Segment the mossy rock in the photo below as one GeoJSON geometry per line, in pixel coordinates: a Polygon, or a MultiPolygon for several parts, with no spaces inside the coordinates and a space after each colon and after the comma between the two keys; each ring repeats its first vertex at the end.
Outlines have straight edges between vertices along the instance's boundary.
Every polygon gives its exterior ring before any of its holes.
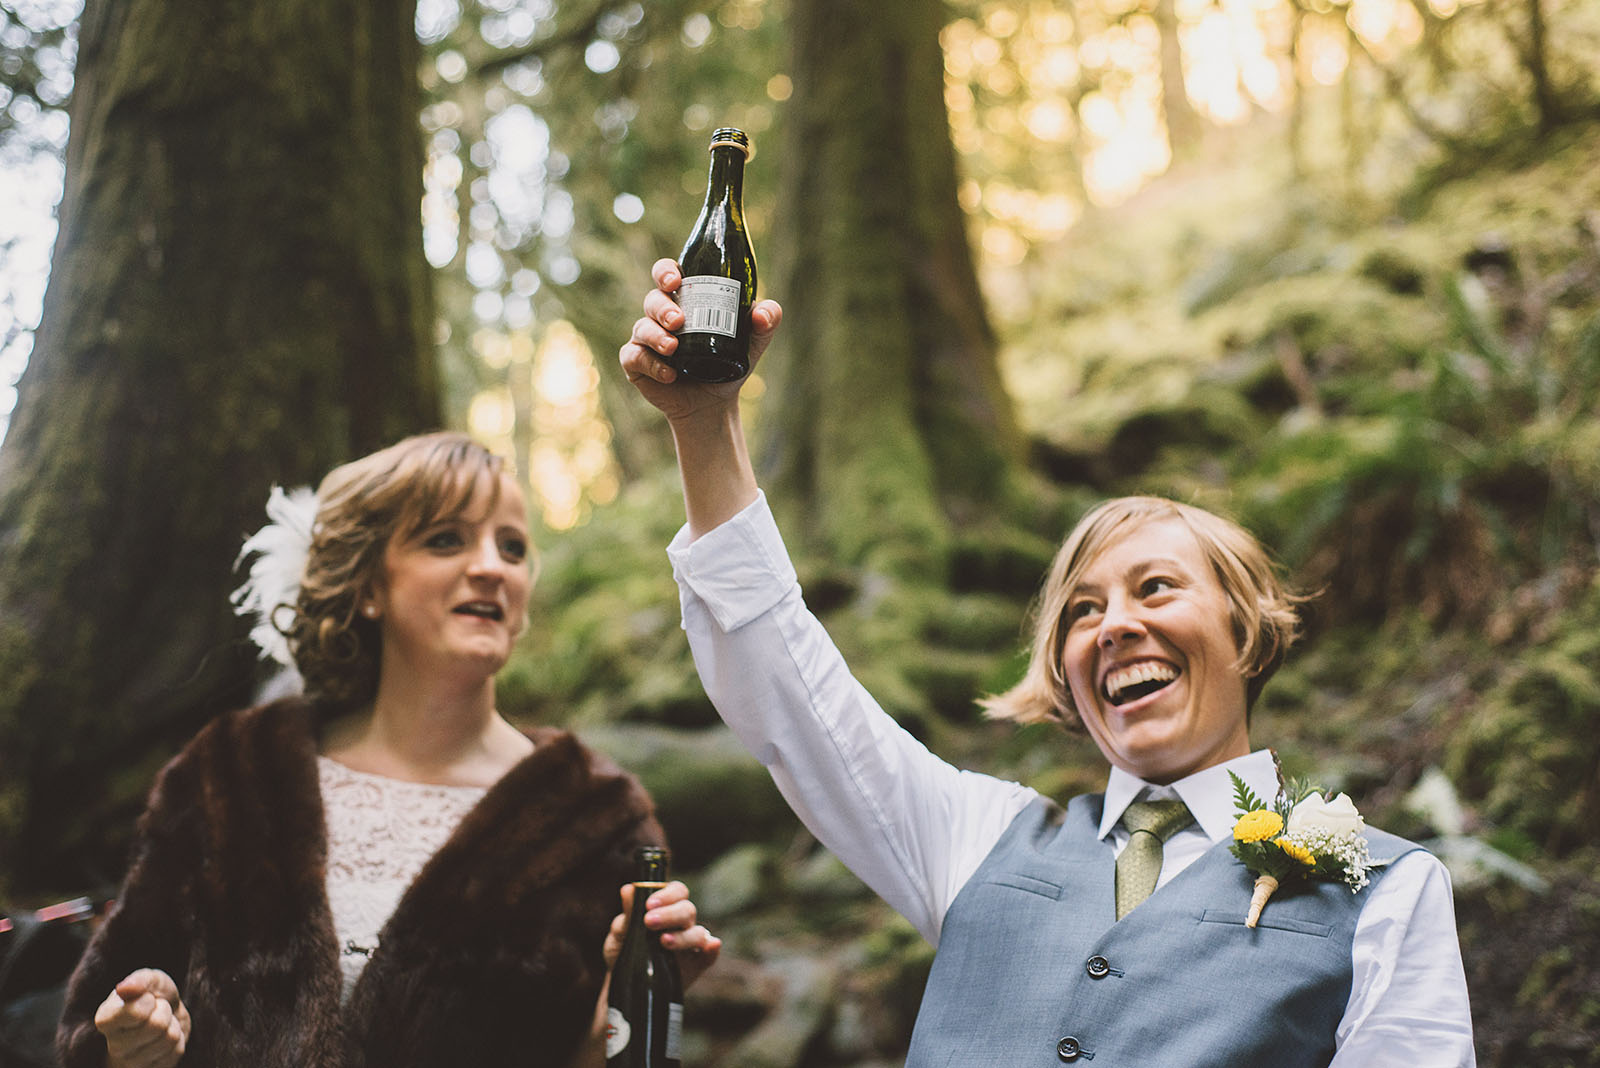
{"type": "Polygon", "coordinates": [[[1595,768],[1600,765],[1600,578],[1596,578],[1583,605],[1563,622],[1558,632],[1511,663],[1502,680],[1486,694],[1473,717],[1449,748],[1447,770],[1493,823],[1539,843],[1546,854],[1557,856],[1594,840],[1594,827],[1600,823],[1600,797],[1595,788],[1595,768]]]}
{"type": "MultiPolygon", "coordinates": [[[[979,594],[950,594],[942,598],[937,611],[925,623],[924,636],[929,642],[958,649],[984,652],[1009,651],[1022,640],[1023,628],[1022,622],[1027,602],[1015,596],[979,594]]],[[[1048,557],[1028,587],[1030,597],[1042,580],[1048,565],[1048,557]]]]}
{"type": "Polygon", "coordinates": [[[872,891],[830,851],[818,847],[788,873],[787,889],[792,896],[803,902],[829,904],[860,901],[872,898],[872,891]]]}
{"type": "Polygon", "coordinates": [[[831,1022],[843,974],[841,966],[830,960],[806,956],[771,962],[774,970],[782,977],[784,988],[778,1006],[728,1054],[717,1062],[718,1068],[792,1068],[803,1063],[805,1055],[825,1032],[831,1022]]]}
{"type": "Polygon", "coordinates": [[[773,890],[776,870],[776,860],[773,848],[761,843],[746,843],[730,849],[701,871],[695,879],[693,894],[699,914],[705,917],[716,917],[721,922],[762,903],[773,890]]]}
{"type": "Polygon", "coordinates": [[[1338,403],[1375,380],[1383,383],[1395,370],[1415,367],[1449,337],[1445,319],[1436,306],[1419,298],[1399,295],[1364,277],[1342,273],[1324,273],[1266,283],[1230,304],[1212,312],[1208,322],[1238,347],[1258,347],[1269,353],[1286,341],[1292,344],[1324,404],[1338,403]]]}
{"type": "Polygon", "coordinates": [[[1176,403],[1148,408],[1133,415],[1116,428],[1107,445],[1107,461],[1116,465],[1121,482],[1147,471],[1168,450],[1199,450],[1213,454],[1232,449],[1257,437],[1266,428],[1251,404],[1236,391],[1214,383],[1200,381],[1176,403]]]}
{"type": "MultiPolygon", "coordinates": [[[[985,525],[962,529],[952,542],[950,566],[951,586],[956,591],[985,591],[1017,598],[1028,598],[1035,591],[1048,569],[1057,547],[1056,541],[1013,526],[985,525]]],[[[995,601],[976,599],[969,604],[952,606],[967,622],[951,624],[953,629],[975,626],[988,629],[1000,613],[995,601]]]]}
{"type": "Polygon", "coordinates": [[[916,645],[908,653],[903,668],[908,683],[923,695],[928,705],[946,720],[958,723],[975,722],[980,716],[974,700],[980,695],[983,682],[992,675],[1000,656],[929,645],[916,645]]]}
{"type": "Polygon", "coordinates": [[[585,742],[637,775],[651,794],[674,851],[675,865],[687,869],[699,868],[741,843],[782,841],[796,831],[798,823],[764,769],[725,727],[685,730],[639,725],[594,725],[578,732],[585,742]]]}
{"type": "Polygon", "coordinates": [[[1430,272],[1427,266],[1421,263],[1398,247],[1387,243],[1371,249],[1363,256],[1355,269],[1358,275],[1381,286],[1390,293],[1403,296],[1422,296],[1430,272]]]}

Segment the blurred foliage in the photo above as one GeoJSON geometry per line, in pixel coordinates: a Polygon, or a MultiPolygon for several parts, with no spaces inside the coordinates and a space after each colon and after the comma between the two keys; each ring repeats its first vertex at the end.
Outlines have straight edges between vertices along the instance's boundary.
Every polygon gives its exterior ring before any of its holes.
{"type": "Polygon", "coordinates": [[[13,166],[18,153],[50,152],[59,154],[64,148],[66,136],[66,106],[72,92],[77,36],[76,20],[83,4],[79,0],[0,0],[0,93],[0,151],[13,166]]]}
{"type": "Polygon", "coordinates": [[[656,479],[634,483],[612,504],[575,531],[548,539],[541,550],[530,631],[519,647],[519,655],[499,678],[501,704],[548,723],[643,722],[697,726],[718,722],[695,677],[678,624],[676,588],[663,550],[682,521],[681,495],[674,475],[664,470],[656,479]]]}
{"type": "Polygon", "coordinates": [[[429,52],[421,77],[432,98],[422,118],[431,136],[428,197],[424,204],[429,259],[440,269],[440,350],[456,418],[516,459],[539,499],[569,502],[546,515],[562,527],[616,494],[617,473],[606,469],[608,453],[620,460],[627,478],[661,455],[639,437],[655,427],[654,420],[627,419],[626,405],[642,403],[589,370],[587,392],[601,397],[611,427],[587,415],[599,453],[562,440],[537,395],[550,387],[535,353],[554,324],[569,320],[594,353],[593,362],[603,373],[632,320],[654,259],[678,251],[703,198],[709,134],[718,125],[738,125],[751,134],[759,162],[748,169],[744,203],[753,234],[766,234],[776,170],[778,102],[787,92],[782,62],[781,5],[742,0],[720,3],[525,3],[502,0],[423,0],[418,26],[429,52]]]}
{"type": "Polygon", "coordinates": [[[4,439],[15,398],[12,388],[26,364],[40,310],[43,280],[20,277],[42,271],[48,262],[51,231],[44,223],[61,190],[62,161],[68,134],[67,102],[70,97],[77,46],[77,16],[82,0],[0,0],[0,440],[4,439]]]}
{"type": "MultiPolygon", "coordinates": [[[[961,193],[996,311],[1014,326],[1052,305],[1053,242],[1135,192],[1172,163],[1160,76],[1163,47],[1181,49],[1188,106],[1208,123],[1200,165],[1260,154],[1255,120],[1273,116],[1292,152],[1272,157],[1314,183],[1280,198],[1284,175],[1269,168],[1224,168],[1242,217],[1261,221],[1261,232],[1236,241],[1218,238],[1230,215],[1194,216],[1183,247],[1161,240],[1166,260],[1155,266],[1132,240],[1124,278],[1109,247],[1068,307],[1076,313],[1108,300],[1118,308],[1112,323],[1074,315],[1078,359],[1115,354],[1090,406],[1107,432],[1137,403],[1117,380],[1137,374],[1156,395],[1183,393],[1196,330],[1214,333],[1200,348],[1228,347],[1235,324],[1251,333],[1244,346],[1321,323],[1347,331],[1321,358],[1393,344],[1422,283],[1444,284],[1445,264],[1417,264],[1381,245],[1364,253],[1345,240],[1388,204],[1423,211],[1431,192],[1459,174],[1538,155],[1531,139],[1592,118],[1600,97],[1592,56],[1600,50],[1600,18],[1573,0],[1531,6],[1496,0],[1449,6],[1358,0],[1340,3],[1179,5],[1172,25],[1154,0],[1101,0],[1067,10],[1038,0],[959,0],[944,34],[948,106],[964,178],[961,193]],[[1231,324],[1200,315],[1248,281],[1267,322],[1231,324]],[[1365,254],[1347,279],[1331,278],[1319,256],[1365,254]],[[1186,294],[1177,307],[1151,282],[1165,276],[1186,294]],[[1350,308],[1342,324],[1319,313],[1319,299],[1350,308]],[[1304,307],[1271,288],[1299,280],[1304,307]],[[1263,197],[1290,210],[1255,213],[1263,197]],[[1130,345],[1153,358],[1130,367],[1130,345]]],[[[556,3],[552,0],[422,0],[417,23],[431,51],[422,76],[434,98],[423,118],[432,133],[430,257],[441,270],[441,346],[458,418],[517,457],[560,528],[614,496],[617,481],[649,475],[652,419],[604,376],[652,260],[677,249],[704,184],[704,135],[724,122],[744,126],[769,153],[777,144],[790,82],[783,26],[789,0],[676,0],[666,3],[556,3]],[[565,317],[589,344],[610,429],[576,445],[538,408],[539,359],[506,338],[540,339],[565,317]]],[[[1247,414],[1218,393],[1207,399],[1195,444],[1213,446],[1255,433],[1247,414]]],[[[777,163],[761,153],[749,172],[745,203],[758,244],[771,216],[777,163]]],[[[1401,340],[1411,350],[1436,341],[1436,304],[1401,340]]],[[[1058,466],[1080,463],[1086,450],[1068,447],[1058,466]]],[[[1059,390],[1020,391],[1045,405],[1059,390]]]]}
{"type": "MultiPolygon", "coordinates": [[[[1486,620],[1495,614],[1500,592],[1589,553],[1600,522],[1600,485],[1591,447],[1600,388],[1600,236],[1590,204],[1600,203],[1600,155],[1592,130],[1556,141],[1547,160],[1439,192],[1423,215],[1411,220],[1355,214],[1336,201],[1318,214],[1303,194],[1238,217],[1237,232],[1198,256],[1188,246],[1216,239],[1179,226],[1124,255],[1131,261],[1118,300],[1085,301],[1077,269],[1054,281],[1065,325],[1047,313],[1017,335],[1011,367],[1046,462],[1063,475],[1079,470],[1107,493],[1144,485],[1202,497],[1235,512],[1274,545],[1309,587],[1328,587],[1321,618],[1374,621],[1414,607],[1433,619],[1486,620]]],[[[1215,190],[1214,178],[1202,177],[1195,192],[1215,190]]]]}

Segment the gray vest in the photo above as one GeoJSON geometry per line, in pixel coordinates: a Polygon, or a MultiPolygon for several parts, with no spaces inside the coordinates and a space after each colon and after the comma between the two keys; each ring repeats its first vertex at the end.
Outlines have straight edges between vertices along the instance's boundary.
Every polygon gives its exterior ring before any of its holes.
{"type": "MultiPolygon", "coordinates": [[[[906,1068],[1057,1068],[1064,1063],[1092,1064],[1092,1068],[1285,1068],[1327,1065],[1335,1051],[1335,1033],[1350,997],[1354,927],[1372,886],[1354,895],[1343,883],[1317,882],[1285,885],[1273,896],[1254,931],[1243,926],[1254,879],[1220,842],[1120,921],[1115,921],[1113,848],[1097,836],[1104,797],[1086,794],[1073,800],[1066,811],[1042,798],[1020,813],[952,903],[944,919],[939,946],[913,1036],[906,1068]]],[[[1372,857],[1390,862],[1418,846],[1368,828],[1372,857]]],[[[1374,884],[1386,868],[1371,872],[1374,884]]]]}

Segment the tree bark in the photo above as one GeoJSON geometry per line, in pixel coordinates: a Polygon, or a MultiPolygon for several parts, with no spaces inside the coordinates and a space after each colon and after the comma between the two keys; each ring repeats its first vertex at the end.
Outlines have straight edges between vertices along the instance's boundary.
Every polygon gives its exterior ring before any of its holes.
{"type": "MultiPolygon", "coordinates": [[[[1359,105],[1360,86],[1357,81],[1357,56],[1364,55],[1376,65],[1376,59],[1363,50],[1364,45],[1355,29],[1346,22],[1346,36],[1349,43],[1347,64],[1339,86],[1340,124],[1344,139],[1343,168],[1343,180],[1347,195],[1353,198],[1359,196],[1361,180],[1361,166],[1368,140],[1368,132],[1364,126],[1359,105]]],[[[1398,92],[1401,88],[1396,82],[1391,85],[1398,92]]]]}
{"type": "Polygon", "coordinates": [[[1298,182],[1309,174],[1305,142],[1306,114],[1306,95],[1304,79],[1309,74],[1302,68],[1302,49],[1306,10],[1301,0],[1290,0],[1290,12],[1288,52],[1289,88],[1290,97],[1287,120],[1287,133],[1292,175],[1298,182]]]}
{"type": "Polygon", "coordinates": [[[1550,77],[1547,42],[1547,25],[1541,0],[1527,0],[1528,36],[1527,45],[1523,52],[1524,60],[1532,85],[1534,101],[1538,117],[1538,129],[1541,134],[1547,134],[1556,128],[1563,118],[1561,102],[1550,77]]]}
{"type": "Polygon", "coordinates": [[[259,526],[269,484],[313,481],[334,463],[440,421],[427,271],[421,250],[417,60],[413,0],[177,4],[169,0],[89,0],[83,18],[61,225],[41,326],[0,463],[0,754],[0,855],[12,887],[70,888],[118,874],[128,821],[107,811],[137,802],[154,764],[208,717],[247,699],[257,669],[226,601],[242,536],[259,526]]]}
{"type": "Polygon", "coordinates": [[[952,520],[997,500],[1020,450],[1013,411],[1004,388],[957,197],[956,165],[944,100],[943,58],[939,38],[946,11],[936,0],[897,0],[870,6],[847,0],[798,0],[791,9],[794,94],[788,107],[773,285],[762,287],[786,304],[782,343],[760,367],[772,386],[763,405],[762,473],[794,529],[806,529],[833,557],[851,565],[871,561],[890,570],[918,569],[939,558],[952,520]]]}
{"type": "Polygon", "coordinates": [[[1191,157],[1199,145],[1202,130],[1200,119],[1187,95],[1179,22],[1175,0],[1156,0],[1154,16],[1160,35],[1160,63],[1162,82],[1161,100],[1171,154],[1175,161],[1191,157]]]}
{"type": "MultiPolygon", "coordinates": [[[[1388,95],[1408,121],[1417,131],[1441,147],[1454,152],[1465,152],[1470,147],[1461,136],[1454,135],[1426,117],[1408,96],[1401,72],[1395,67],[1383,63],[1373,52],[1354,27],[1347,24],[1347,40],[1349,44],[1350,63],[1344,77],[1348,84],[1357,54],[1371,64],[1383,82],[1388,95]]],[[[1353,99],[1348,106],[1354,107],[1353,99]]]]}

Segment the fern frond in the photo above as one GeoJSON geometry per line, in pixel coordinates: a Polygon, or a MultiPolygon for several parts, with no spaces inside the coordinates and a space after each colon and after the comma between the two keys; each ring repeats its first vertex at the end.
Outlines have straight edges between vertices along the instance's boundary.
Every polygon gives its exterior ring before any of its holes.
{"type": "Polygon", "coordinates": [[[1236,809],[1240,814],[1266,808],[1263,803],[1237,774],[1230,770],[1228,774],[1233,784],[1236,809]]]}

